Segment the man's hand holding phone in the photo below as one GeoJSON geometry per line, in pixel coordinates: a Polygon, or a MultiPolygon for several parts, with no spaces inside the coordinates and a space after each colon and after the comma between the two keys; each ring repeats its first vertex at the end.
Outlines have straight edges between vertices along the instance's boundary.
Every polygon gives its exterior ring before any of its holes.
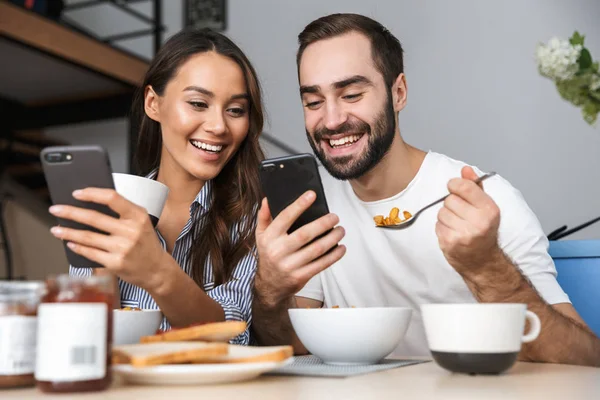
{"type": "Polygon", "coordinates": [[[258,270],[255,280],[255,288],[265,306],[276,307],[284,301],[292,297],[314,276],[339,260],[345,254],[346,248],[342,245],[336,246],[346,233],[341,226],[336,226],[340,219],[334,214],[327,214],[301,227],[289,234],[287,232],[295,221],[309,208],[316,198],[315,192],[307,191],[293,203],[282,211],[275,219],[272,218],[267,199],[263,199],[262,205],[258,215],[256,238],[259,260],[258,270]]]}

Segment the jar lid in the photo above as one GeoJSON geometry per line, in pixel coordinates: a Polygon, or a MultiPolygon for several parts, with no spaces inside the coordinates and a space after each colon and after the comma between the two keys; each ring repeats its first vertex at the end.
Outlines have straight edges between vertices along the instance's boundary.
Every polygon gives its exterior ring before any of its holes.
{"type": "Polygon", "coordinates": [[[60,275],[49,277],[47,281],[54,281],[60,284],[77,283],[81,283],[90,284],[111,282],[112,278],[110,275],[83,275],[81,276],[65,274],[60,274],[60,275]]]}
{"type": "Polygon", "coordinates": [[[16,300],[31,298],[31,296],[36,296],[40,297],[46,292],[46,286],[44,282],[40,281],[0,281],[0,302],[13,301],[18,301],[16,300]]]}

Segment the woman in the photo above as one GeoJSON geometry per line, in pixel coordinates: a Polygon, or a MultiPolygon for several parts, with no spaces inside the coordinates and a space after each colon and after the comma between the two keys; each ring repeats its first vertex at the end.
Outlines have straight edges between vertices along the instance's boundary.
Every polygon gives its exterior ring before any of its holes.
{"type": "MultiPolygon", "coordinates": [[[[105,270],[119,277],[121,305],[161,310],[165,316],[161,329],[210,321],[236,320],[251,321],[251,288],[256,267],[254,228],[260,194],[258,165],[264,157],[258,139],[263,127],[263,113],[260,88],[255,71],[242,51],[225,36],[211,31],[185,30],[172,37],[160,50],[152,62],[134,104],[134,112],[141,115],[137,156],[141,170],[146,176],[168,185],[170,191],[155,231],[145,210],[128,201],[112,190],[89,188],[74,194],[80,200],[106,204],[119,215],[118,219],[86,210],[63,206],[51,206],[51,214],[90,225],[110,235],[105,235],[57,227],[51,228],[54,236],[66,241],[73,251],[105,266],[105,270]]],[[[91,275],[91,270],[71,267],[72,275],[91,275]]],[[[234,341],[247,345],[249,338],[248,330],[234,341]]]]}

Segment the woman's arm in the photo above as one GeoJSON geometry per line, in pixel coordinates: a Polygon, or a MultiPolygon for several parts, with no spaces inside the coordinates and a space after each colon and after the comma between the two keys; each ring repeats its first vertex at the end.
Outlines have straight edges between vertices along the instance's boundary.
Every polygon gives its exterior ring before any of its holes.
{"type": "Polygon", "coordinates": [[[163,267],[154,279],[150,279],[151,284],[144,288],[153,298],[169,322],[173,327],[181,327],[196,323],[216,321],[225,321],[224,311],[221,305],[206,294],[191,277],[186,274],[172,257],[164,251],[161,263],[163,267]]]}
{"type": "Polygon", "coordinates": [[[225,320],[241,321],[245,321],[247,325],[245,332],[233,339],[230,343],[246,345],[250,344],[250,329],[252,322],[252,306],[253,286],[257,265],[257,260],[253,250],[240,260],[233,272],[231,280],[208,291],[207,294],[222,306],[225,314],[225,320]]]}
{"type": "Polygon", "coordinates": [[[161,279],[155,280],[159,283],[156,287],[147,289],[173,327],[186,326],[195,323],[230,320],[246,322],[248,326],[245,332],[231,342],[238,344],[248,344],[250,339],[249,330],[251,321],[252,288],[257,261],[252,252],[248,254],[238,263],[233,272],[231,280],[214,288],[206,293],[200,289],[197,285],[179,266],[172,257],[165,253],[165,263],[169,263],[169,267],[163,270],[167,273],[161,279]]]}

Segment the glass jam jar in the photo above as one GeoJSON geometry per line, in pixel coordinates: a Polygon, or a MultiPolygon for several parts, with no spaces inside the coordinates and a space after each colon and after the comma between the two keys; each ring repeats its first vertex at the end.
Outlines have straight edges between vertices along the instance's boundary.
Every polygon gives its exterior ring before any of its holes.
{"type": "Polygon", "coordinates": [[[36,353],[37,309],[41,298],[44,294],[45,286],[44,282],[0,281],[0,389],[18,387],[31,386],[35,384],[34,374],[36,353]]]}
{"type": "Polygon", "coordinates": [[[38,308],[38,328],[35,376],[38,388],[44,392],[56,393],[88,392],[105,390],[111,383],[110,356],[112,340],[112,314],[114,291],[111,276],[74,277],[67,275],[62,275],[47,281],[47,292],[38,308]]]}

